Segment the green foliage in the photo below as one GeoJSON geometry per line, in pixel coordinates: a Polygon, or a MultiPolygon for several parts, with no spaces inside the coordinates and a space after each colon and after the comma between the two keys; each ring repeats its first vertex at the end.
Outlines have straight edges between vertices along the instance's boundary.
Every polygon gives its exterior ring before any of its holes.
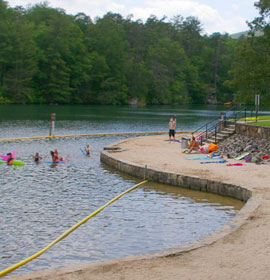
{"type": "Polygon", "coordinates": [[[124,104],[134,103],[147,104],[179,104],[194,103],[198,104],[206,102],[209,88],[214,88],[219,100],[224,101],[237,90],[236,99],[250,100],[257,89],[264,90],[266,101],[268,94],[269,82],[262,78],[262,73],[267,69],[252,65],[258,60],[262,63],[263,55],[254,55],[258,51],[263,51],[262,43],[240,43],[237,47],[237,58],[231,70],[237,41],[232,39],[226,34],[215,33],[211,36],[201,35],[202,27],[198,19],[193,17],[183,18],[180,14],[169,21],[165,18],[159,19],[155,16],[150,16],[144,24],[141,20],[133,21],[131,16],[124,18],[118,14],[108,13],[94,21],[82,12],[74,16],[66,14],[64,10],[51,8],[46,1],[25,10],[20,7],[9,8],[6,1],[0,0],[0,102],[27,103],[39,103],[124,104]],[[257,72],[251,80],[251,74],[243,76],[250,68],[257,72]],[[255,57],[246,63],[244,71],[242,59],[249,58],[250,54],[255,57]],[[242,87],[248,80],[250,86],[242,87]],[[241,49],[245,49],[246,53],[242,54],[241,49]],[[257,78],[258,84],[253,86],[257,78]],[[246,87],[250,90],[247,95],[246,87]]]}
{"type": "Polygon", "coordinates": [[[231,80],[228,80],[225,84],[237,92],[234,97],[235,101],[248,104],[254,104],[255,94],[261,94],[261,104],[268,105],[270,104],[270,33],[270,23],[269,19],[270,13],[270,0],[260,0],[254,4],[259,10],[260,16],[256,18],[251,22],[249,23],[250,29],[250,36],[239,40],[238,44],[235,51],[235,59],[230,72],[231,76],[231,80]],[[259,30],[262,35],[260,36],[255,36],[259,30]]]}
{"type": "Polygon", "coordinates": [[[0,16],[0,35],[1,39],[0,63],[1,74],[0,75],[1,79],[0,85],[3,93],[3,97],[16,103],[25,103],[33,101],[33,76],[37,70],[36,47],[31,34],[33,31],[33,24],[27,21],[21,14],[22,10],[21,11],[9,9],[0,2],[2,18],[0,16]]]}

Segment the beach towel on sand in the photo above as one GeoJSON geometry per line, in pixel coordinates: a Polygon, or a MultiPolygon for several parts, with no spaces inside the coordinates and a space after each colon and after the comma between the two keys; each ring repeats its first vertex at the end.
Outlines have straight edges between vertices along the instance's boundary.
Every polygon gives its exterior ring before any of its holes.
{"type": "Polygon", "coordinates": [[[210,157],[207,155],[204,155],[200,156],[190,156],[184,157],[191,160],[213,160],[222,159],[222,157],[220,156],[210,157]]]}
{"type": "Polygon", "coordinates": [[[181,143],[181,140],[176,139],[174,140],[175,139],[170,140],[168,139],[163,141],[168,141],[181,143]]]}
{"type": "Polygon", "coordinates": [[[214,161],[215,160],[211,161],[203,161],[199,163],[201,164],[215,163],[224,163],[228,161],[223,159],[222,160],[214,161]]]}

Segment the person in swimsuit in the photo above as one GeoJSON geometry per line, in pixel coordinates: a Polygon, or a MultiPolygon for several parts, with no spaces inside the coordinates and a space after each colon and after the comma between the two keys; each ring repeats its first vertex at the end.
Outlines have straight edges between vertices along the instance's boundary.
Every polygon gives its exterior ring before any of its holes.
{"type": "Polygon", "coordinates": [[[171,138],[172,136],[175,142],[175,136],[176,120],[176,116],[174,116],[176,115],[172,116],[169,122],[169,143],[171,143],[171,138]]]}
{"type": "Polygon", "coordinates": [[[53,160],[53,162],[66,161],[68,160],[64,157],[59,157],[59,154],[57,149],[53,150],[55,151],[51,151],[51,155],[53,160]]]}
{"type": "Polygon", "coordinates": [[[14,159],[11,153],[6,154],[10,157],[7,159],[7,165],[13,165],[14,159]]]}
{"type": "Polygon", "coordinates": [[[42,158],[39,154],[38,152],[33,156],[34,158],[34,162],[38,164],[42,158]]]}
{"type": "Polygon", "coordinates": [[[87,144],[86,148],[85,146],[85,151],[87,156],[90,156],[90,153],[91,149],[89,145],[87,144]]]}
{"type": "Polygon", "coordinates": [[[59,154],[57,149],[55,149],[54,152],[55,161],[59,161],[62,159],[59,158],[59,154]]]}
{"type": "Polygon", "coordinates": [[[190,153],[194,150],[199,150],[200,149],[199,144],[196,140],[194,136],[193,136],[190,144],[188,148],[189,148],[188,154],[189,153],[190,153]]]}
{"type": "Polygon", "coordinates": [[[54,163],[58,160],[56,160],[55,152],[54,151],[50,151],[50,154],[52,158],[52,162],[54,163]]]}

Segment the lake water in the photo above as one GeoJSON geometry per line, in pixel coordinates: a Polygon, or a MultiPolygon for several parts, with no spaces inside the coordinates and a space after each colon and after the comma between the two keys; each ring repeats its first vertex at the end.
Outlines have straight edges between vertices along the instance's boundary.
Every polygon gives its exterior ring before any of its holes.
{"type": "MultiPolygon", "coordinates": [[[[108,168],[100,163],[100,151],[107,145],[127,138],[127,136],[107,136],[105,137],[86,137],[51,140],[35,140],[0,142],[0,154],[5,154],[11,150],[17,150],[19,159],[24,160],[24,166],[16,168],[0,164],[0,271],[30,256],[43,248],[69,228],[117,195],[140,181],[134,178],[126,176],[108,168]],[[51,159],[48,151],[58,149],[60,155],[68,157],[71,161],[53,166],[47,162],[51,159]],[[89,143],[92,149],[91,157],[85,157],[79,150],[89,143]],[[44,158],[39,165],[34,164],[32,156],[37,151],[44,158]]],[[[148,183],[128,194],[107,208],[38,258],[18,269],[10,275],[89,262],[158,251],[190,243],[220,229],[229,222],[243,205],[241,202],[227,198],[154,183],[148,183]]],[[[0,106],[0,138],[48,135],[50,113],[56,113],[56,122],[55,135],[115,132],[159,131],[168,129],[168,121],[171,115],[177,115],[177,130],[193,130],[217,116],[223,107],[192,106],[180,107],[152,107],[140,108],[101,106],[0,106]]]]}

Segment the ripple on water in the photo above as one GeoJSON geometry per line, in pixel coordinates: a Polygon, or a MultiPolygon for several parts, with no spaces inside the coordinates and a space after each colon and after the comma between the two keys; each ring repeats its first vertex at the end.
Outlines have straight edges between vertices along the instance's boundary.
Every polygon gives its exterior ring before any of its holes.
{"type": "MultiPolygon", "coordinates": [[[[15,168],[4,165],[0,166],[0,175],[2,179],[0,183],[0,227],[0,270],[26,258],[40,250],[47,245],[70,227],[123,191],[137,183],[133,178],[125,178],[104,168],[99,159],[100,151],[109,143],[118,141],[124,137],[94,137],[92,138],[63,139],[52,142],[45,140],[5,143],[1,145],[1,154],[17,149],[19,158],[25,161],[24,166],[15,168]],[[53,167],[45,162],[50,161],[49,150],[58,149],[60,154],[67,157],[71,160],[53,167]],[[79,149],[88,143],[92,146],[92,157],[84,157],[79,149]],[[34,164],[32,156],[35,152],[39,152],[43,158],[42,163],[38,165],[34,164]]],[[[219,198],[215,196],[152,183],[144,186],[126,195],[89,221],[41,256],[14,272],[15,274],[88,262],[152,252],[186,244],[203,237],[223,227],[237,212],[241,205],[236,203],[232,200],[219,198]]]]}

